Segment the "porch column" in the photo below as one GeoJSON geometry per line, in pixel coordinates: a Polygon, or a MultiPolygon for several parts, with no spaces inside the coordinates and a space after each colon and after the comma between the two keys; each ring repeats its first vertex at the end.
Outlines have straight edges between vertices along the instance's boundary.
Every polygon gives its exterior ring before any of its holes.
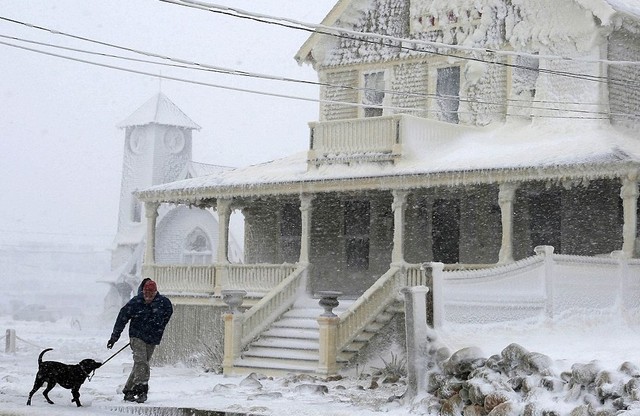
{"type": "Polygon", "coordinates": [[[513,261],[513,208],[515,195],[518,185],[514,183],[501,183],[499,189],[498,201],[501,211],[502,237],[498,263],[508,263],[513,261]]]}
{"type": "Polygon", "coordinates": [[[634,252],[636,236],[637,216],[637,201],[639,193],[638,188],[637,173],[635,172],[623,178],[620,195],[623,201],[623,216],[624,220],[623,229],[623,242],[622,251],[624,256],[628,258],[632,257],[634,252]]]}
{"type": "Polygon", "coordinates": [[[311,229],[312,199],[313,200],[315,196],[304,193],[300,195],[301,206],[300,204],[301,218],[301,231],[300,252],[299,263],[308,264],[309,262],[310,241],[311,229]]]}
{"type": "Polygon", "coordinates": [[[394,213],[394,234],[392,256],[391,263],[400,263],[404,262],[404,238],[406,203],[406,199],[409,192],[402,190],[392,190],[393,199],[392,209],[394,213]]]}
{"type": "Polygon", "coordinates": [[[232,199],[218,198],[216,211],[217,209],[219,225],[218,240],[217,263],[229,263],[228,255],[229,225],[232,199]]]}
{"type": "Polygon", "coordinates": [[[158,215],[158,211],[159,203],[153,202],[145,202],[145,214],[147,221],[147,228],[146,245],[145,258],[144,260],[145,264],[155,264],[155,250],[156,228],[156,224],[158,215]]]}

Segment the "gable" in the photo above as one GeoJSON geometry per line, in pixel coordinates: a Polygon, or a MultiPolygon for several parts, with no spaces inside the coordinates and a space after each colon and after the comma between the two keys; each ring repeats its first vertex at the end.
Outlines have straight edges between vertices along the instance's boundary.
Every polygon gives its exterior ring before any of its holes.
{"type": "Polygon", "coordinates": [[[353,33],[344,32],[336,36],[314,33],[296,54],[297,61],[323,67],[376,62],[401,58],[417,54],[426,55],[435,46],[443,44],[482,48],[504,48],[535,53],[565,52],[556,45],[576,44],[575,50],[581,52],[588,50],[598,41],[598,29],[612,24],[612,18],[621,13],[640,16],[640,5],[634,0],[489,0],[480,2],[476,0],[340,0],[321,24],[351,31],[382,34],[390,39],[370,38],[354,39],[353,33]],[[415,44],[409,43],[412,39],[417,40],[415,44]]]}

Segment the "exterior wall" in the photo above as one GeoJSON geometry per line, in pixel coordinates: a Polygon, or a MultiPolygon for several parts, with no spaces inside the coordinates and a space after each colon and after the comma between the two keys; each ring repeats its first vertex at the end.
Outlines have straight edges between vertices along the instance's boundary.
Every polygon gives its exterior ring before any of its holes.
{"type": "Polygon", "coordinates": [[[157,225],[156,238],[156,264],[179,264],[183,263],[183,254],[187,237],[198,227],[207,235],[211,249],[212,262],[216,261],[218,242],[218,222],[210,211],[197,208],[189,208],[185,206],[180,206],[167,213],[157,225]]]}
{"type": "Polygon", "coordinates": [[[228,308],[226,306],[194,305],[178,304],[173,300],[174,312],[170,321],[166,328],[162,341],[153,354],[153,362],[157,364],[172,364],[180,362],[201,365],[208,369],[214,369],[220,366],[223,354],[224,326],[222,315],[228,308]],[[211,350],[218,354],[220,362],[216,362],[207,350],[211,350]]]}
{"type": "MultiPolygon", "coordinates": [[[[610,105],[612,114],[611,119],[612,124],[632,129],[636,128],[640,122],[640,95],[635,88],[629,88],[629,81],[640,79],[640,67],[630,65],[609,65],[608,72],[610,105]]],[[[609,36],[608,55],[608,60],[631,61],[640,61],[640,35],[637,28],[624,26],[620,29],[615,31],[609,36]]]]}
{"type": "Polygon", "coordinates": [[[558,254],[581,255],[585,256],[608,255],[613,251],[622,249],[622,226],[623,222],[620,193],[620,183],[616,180],[597,180],[584,185],[578,184],[566,188],[558,185],[548,186],[539,182],[524,184],[518,189],[514,206],[514,258],[518,260],[533,255],[534,246],[530,230],[530,222],[532,218],[528,205],[528,197],[549,189],[559,191],[561,200],[561,210],[560,247],[554,247],[558,254]]]}
{"type": "Polygon", "coordinates": [[[281,263],[278,259],[278,238],[279,234],[278,213],[278,204],[274,199],[254,201],[242,210],[245,217],[245,261],[250,264],[255,263],[281,263]]]}

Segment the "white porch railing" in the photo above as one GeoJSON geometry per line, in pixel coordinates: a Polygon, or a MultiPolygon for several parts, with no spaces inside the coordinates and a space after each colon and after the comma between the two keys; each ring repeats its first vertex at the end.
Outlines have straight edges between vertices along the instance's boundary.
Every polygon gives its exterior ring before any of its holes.
{"type": "Polygon", "coordinates": [[[161,291],[166,293],[177,294],[220,295],[222,289],[244,289],[252,296],[261,296],[273,289],[295,270],[295,264],[241,264],[219,263],[208,265],[168,265],[146,264],[143,268],[143,275],[156,281],[161,291]]]}
{"type": "Polygon", "coordinates": [[[225,289],[241,289],[245,290],[250,294],[254,293],[262,295],[272,290],[296,269],[296,265],[288,263],[282,264],[229,264],[228,269],[227,283],[224,286],[225,289]]]}
{"type": "Polygon", "coordinates": [[[216,272],[216,265],[165,265],[145,264],[143,267],[143,276],[148,277],[156,281],[161,292],[166,293],[178,293],[182,292],[213,295],[220,286],[218,275],[216,272]]]}

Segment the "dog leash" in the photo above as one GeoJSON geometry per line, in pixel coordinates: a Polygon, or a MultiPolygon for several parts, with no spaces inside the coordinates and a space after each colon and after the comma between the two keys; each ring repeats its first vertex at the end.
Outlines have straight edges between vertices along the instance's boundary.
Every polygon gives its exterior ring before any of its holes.
{"type": "Polygon", "coordinates": [[[107,363],[107,362],[113,358],[118,354],[124,350],[124,349],[130,345],[130,342],[125,345],[119,350],[112,355],[101,364],[103,365],[107,363]]]}

